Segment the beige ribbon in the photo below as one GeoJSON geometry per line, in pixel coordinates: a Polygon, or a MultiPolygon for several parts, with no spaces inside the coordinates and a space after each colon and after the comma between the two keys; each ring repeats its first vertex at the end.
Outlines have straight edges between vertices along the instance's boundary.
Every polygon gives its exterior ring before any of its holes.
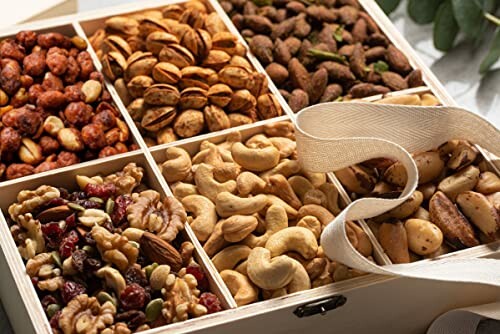
{"type": "Polygon", "coordinates": [[[308,107],[296,115],[296,134],[298,154],[304,169],[315,172],[332,172],[372,158],[385,157],[401,161],[407,171],[408,181],[398,199],[361,198],[348,205],[322,233],[321,244],[327,256],[352,268],[371,273],[444,281],[478,283],[496,286],[500,286],[500,261],[492,259],[446,259],[399,265],[378,266],[357,252],[348,240],[345,230],[346,221],[375,217],[403,203],[417,188],[417,168],[409,152],[430,150],[451,139],[466,139],[484,148],[495,155],[500,156],[500,131],[482,117],[462,109],[453,107],[416,107],[359,103],[327,103],[308,107]]]}

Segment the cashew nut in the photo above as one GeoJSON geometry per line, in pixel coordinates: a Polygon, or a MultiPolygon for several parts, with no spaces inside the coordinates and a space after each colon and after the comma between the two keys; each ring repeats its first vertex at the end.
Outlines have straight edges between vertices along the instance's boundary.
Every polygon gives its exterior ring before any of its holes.
{"type": "Polygon", "coordinates": [[[195,185],[188,183],[184,183],[179,181],[171,185],[170,186],[171,189],[173,194],[176,198],[180,200],[186,196],[198,194],[197,188],[195,185]]]}
{"type": "Polygon", "coordinates": [[[170,147],[166,149],[166,160],[161,166],[162,173],[165,178],[168,182],[172,182],[183,181],[191,172],[191,158],[188,152],[181,148],[177,147],[170,147]]]}
{"type": "Polygon", "coordinates": [[[261,172],[272,168],[276,166],[279,162],[280,154],[278,150],[274,146],[270,146],[263,148],[248,148],[243,144],[238,142],[233,144],[231,151],[234,161],[239,164],[244,168],[251,171],[261,172]]]}
{"type": "Polygon", "coordinates": [[[315,204],[320,205],[326,207],[326,204],[327,200],[326,196],[323,192],[318,189],[310,189],[304,196],[304,197],[303,201],[304,205],[311,204],[315,204]]]}
{"type": "Polygon", "coordinates": [[[266,185],[265,181],[254,173],[245,171],[238,175],[237,180],[236,178],[238,193],[242,196],[247,196],[250,194],[254,195],[259,194],[263,192],[266,185]]]}
{"type": "MultiPolygon", "coordinates": [[[[288,218],[293,220],[293,219],[297,218],[298,212],[297,210],[296,210],[287,203],[280,198],[274,195],[269,194],[267,195],[268,201],[268,206],[273,205],[277,205],[283,207],[285,210],[288,218]]],[[[269,209],[265,206],[265,210],[269,209]]]]}
{"type": "Polygon", "coordinates": [[[107,286],[111,287],[116,293],[119,296],[126,286],[125,280],[121,274],[118,270],[108,266],[105,266],[96,271],[96,276],[100,278],[104,278],[107,286]]]}
{"type": "Polygon", "coordinates": [[[287,293],[290,294],[296,292],[307,290],[311,288],[311,281],[309,276],[306,270],[302,264],[295,260],[292,260],[296,262],[296,270],[292,280],[286,289],[287,289],[287,293]]]}
{"type": "Polygon", "coordinates": [[[216,197],[215,201],[217,213],[218,213],[220,217],[228,217],[239,214],[242,215],[251,215],[259,211],[265,207],[268,203],[268,197],[265,195],[259,195],[252,197],[246,198],[242,198],[235,195],[229,192],[220,192],[216,197]]]}
{"type": "Polygon", "coordinates": [[[197,238],[202,242],[206,241],[212,233],[214,229],[216,223],[218,219],[216,210],[214,204],[206,197],[199,195],[191,195],[184,197],[181,201],[186,211],[191,212],[195,218],[190,224],[191,227],[197,238]]]}
{"type": "Polygon", "coordinates": [[[318,249],[317,239],[313,233],[307,228],[295,226],[296,227],[289,227],[279,231],[269,237],[269,238],[264,247],[271,252],[271,256],[274,257],[292,251],[299,253],[304,259],[310,259],[315,257],[318,249]]]}
{"type": "Polygon", "coordinates": [[[255,216],[235,215],[226,219],[222,224],[222,232],[225,240],[229,242],[238,242],[244,239],[253,232],[256,228],[258,224],[257,218],[255,216]]]}
{"type": "Polygon", "coordinates": [[[238,306],[241,306],[249,304],[258,300],[258,290],[246,276],[236,271],[230,270],[224,270],[220,273],[221,277],[231,293],[238,306]]]}
{"type": "Polygon", "coordinates": [[[285,177],[279,173],[275,175],[271,176],[267,179],[267,184],[265,190],[266,193],[272,194],[278,196],[286,202],[295,209],[299,209],[302,205],[301,201],[298,198],[285,177]]]}
{"type": "Polygon", "coordinates": [[[194,179],[199,193],[214,202],[218,194],[224,192],[233,193],[236,189],[236,183],[233,179],[223,183],[217,182],[214,178],[214,167],[210,165],[202,163],[198,166],[196,170],[194,179]]]}
{"type": "Polygon", "coordinates": [[[281,159],[287,158],[293,154],[293,153],[296,149],[296,142],[288,138],[282,137],[271,137],[269,139],[272,144],[273,145],[279,150],[281,159]]]}
{"type": "Polygon", "coordinates": [[[223,249],[219,252],[211,259],[218,272],[228,269],[234,269],[241,262],[247,259],[251,250],[251,248],[245,245],[234,245],[223,249]]]}
{"type": "Polygon", "coordinates": [[[294,191],[301,201],[304,201],[304,197],[306,193],[310,190],[314,189],[314,187],[310,181],[306,178],[302,176],[301,176],[296,175],[289,178],[288,181],[290,185],[294,191]]]}
{"type": "Polygon", "coordinates": [[[236,271],[244,275],[248,276],[247,271],[247,269],[248,261],[246,260],[240,263],[240,264],[236,266],[235,271],[236,271]]]}
{"type": "Polygon", "coordinates": [[[220,148],[230,151],[234,143],[240,142],[240,144],[242,140],[242,136],[240,132],[239,131],[235,131],[228,134],[225,141],[217,145],[220,148]]]}
{"type": "Polygon", "coordinates": [[[296,226],[303,227],[309,229],[315,236],[317,240],[320,237],[322,229],[322,225],[320,221],[314,216],[303,216],[299,221],[296,226]]]}
{"type": "Polygon", "coordinates": [[[326,183],[326,174],[324,173],[312,172],[306,171],[302,171],[302,174],[310,181],[312,185],[316,188],[320,187],[322,184],[326,183]]]}
{"type": "Polygon", "coordinates": [[[271,253],[268,249],[260,247],[256,247],[249,253],[247,270],[249,278],[254,284],[263,289],[269,290],[273,290],[285,287],[291,282],[297,269],[297,262],[286,255],[282,255],[272,258],[271,257],[271,253]]]}
{"type": "Polygon", "coordinates": [[[276,205],[271,205],[267,210],[265,218],[266,224],[266,232],[260,236],[256,236],[252,234],[245,238],[242,243],[252,248],[259,246],[259,247],[263,247],[271,236],[276,233],[288,227],[288,220],[287,215],[285,210],[282,206],[276,205]]]}
{"type": "Polygon", "coordinates": [[[220,165],[216,166],[214,169],[214,176],[215,180],[222,183],[231,180],[236,180],[239,175],[241,172],[241,166],[235,163],[229,162],[225,162],[220,165]]]}
{"type": "Polygon", "coordinates": [[[260,175],[261,178],[265,178],[270,176],[273,175],[280,174],[288,178],[288,177],[299,172],[301,168],[300,164],[297,160],[283,159],[273,168],[262,173],[260,175]]]}
{"type": "Polygon", "coordinates": [[[263,148],[268,147],[273,145],[269,138],[263,134],[258,134],[254,135],[245,142],[245,145],[249,148],[263,148]]]}
{"type": "Polygon", "coordinates": [[[205,243],[203,247],[204,251],[206,252],[209,257],[211,257],[214,255],[223,248],[229,244],[224,238],[223,236],[222,229],[222,222],[224,221],[219,221],[215,226],[213,232],[205,243]]]}
{"type": "Polygon", "coordinates": [[[327,225],[336,218],[335,217],[335,216],[325,208],[321,206],[313,204],[309,204],[303,206],[299,209],[297,219],[301,219],[306,216],[314,216],[318,218],[323,226],[323,227],[327,225]]]}
{"type": "Polygon", "coordinates": [[[306,271],[309,276],[311,280],[313,280],[319,277],[324,271],[329,261],[325,258],[316,257],[308,262],[305,266],[306,271]]]}

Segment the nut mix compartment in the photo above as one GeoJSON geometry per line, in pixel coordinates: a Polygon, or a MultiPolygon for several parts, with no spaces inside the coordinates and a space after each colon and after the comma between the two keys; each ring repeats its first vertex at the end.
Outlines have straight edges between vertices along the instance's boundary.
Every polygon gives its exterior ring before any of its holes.
{"type": "MultiPolygon", "coordinates": [[[[308,290],[366,275],[327,258],[318,242],[323,229],[350,201],[363,196],[396,197],[407,177],[396,161],[381,158],[327,174],[305,172],[298,163],[292,113],[314,103],[357,100],[368,102],[427,106],[442,104],[440,86],[425,82],[411,57],[396,47],[390,38],[356,0],[326,1],[316,4],[294,1],[253,2],[236,0],[206,3],[194,0],[186,2],[165,2],[154,7],[67,18],[65,23],[15,31],[0,39],[0,179],[3,238],[2,248],[34,330],[46,333],[129,333],[167,326],[174,332],[182,329],[180,322],[194,324],[205,318],[214,319],[240,306],[272,302],[289,294],[308,296],[308,290]]],[[[353,246],[367,258],[379,264],[411,262],[494,241],[498,238],[500,179],[473,144],[457,139],[431,151],[414,153],[422,183],[409,202],[367,222],[349,222],[345,230],[353,246]]],[[[257,311],[249,305],[245,312],[257,311]]]]}

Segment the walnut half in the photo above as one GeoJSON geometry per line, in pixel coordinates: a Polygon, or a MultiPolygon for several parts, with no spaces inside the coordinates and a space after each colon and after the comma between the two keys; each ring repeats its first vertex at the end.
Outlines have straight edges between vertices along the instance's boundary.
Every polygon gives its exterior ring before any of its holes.
{"type": "Polygon", "coordinates": [[[85,293],[72,299],[62,311],[59,320],[59,326],[64,334],[95,334],[99,333],[114,322],[114,316],[116,313],[116,308],[112,303],[108,301],[101,305],[95,297],[88,297],[85,293]]]}
{"type": "Polygon", "coordinates": [[[119,234],[109,232],[108,230],[100,226],[97,225],[92,228],[91,232],[92,238],[96,241],[97,247],[102,256],[103,260],[107,262],[116,265],[122,272],[124,270],[136,262],[139,250],[130,243],[129,242],[128,238],[119,234]]]}

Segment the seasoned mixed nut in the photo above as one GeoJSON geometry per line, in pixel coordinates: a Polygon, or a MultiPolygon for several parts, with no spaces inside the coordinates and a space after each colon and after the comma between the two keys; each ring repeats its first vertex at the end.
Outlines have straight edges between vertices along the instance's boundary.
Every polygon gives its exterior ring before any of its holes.
{"type": "Polygon", "coordinates": [[[0,180],[11,179],[70,165],[80,162],[125,152],[136,148],[131,139],[127,125],[121,118],[117,109],[112,105],[110,95],[104,88],[101,74],[96,72],[89,54],[85,40],[77,36],[71,38],[56,32],[38,34],[32,31],[21,31],[14,37],[0,41],[0,180]]]}
{"type": "Polygon", "coordinates": [[[292,110],[296,112],[307,106],[321,102],[341,101],[343,96],[358,98],[424,85],[420,70],[413,70],[404,54],[391,43],[368,14],[360,6],[357,0],[283,1],[268,1],[222,0],[221,5],[230,16],[233,22],[247,40],[254,55],[259,59],[269,75],[288,102],[292,110]]]}
{"type": "MultiPolygon", "coordinates": [[[[487,243],[500,239],[500,178],[488,169],[486,161],[473,145],[467,141],[458,139],[449,141],[434,150],[423,152],[417,152],[413,154],[419,173],[419,187],[406,202],[388,212],[367,221],[390,259],[395,263],[406,263],[424,258],[430,258],[460,249],[476,246],[482,243],[487,243]]],[[[361,197],[374,197],[393,198],[399,195],[407,180],[406,171],[401,163],[386,159],[375,159],[335,172],[338,178],[353,199],[361,197]]]]}
{"type": "Polygon", "coordinates": [[[120,171],[111,175],[91,177],[80,175],[75,178],[79,189],[71,192],[63,188],[43,185],[34,190],[23,190],[18,194],[17,201],[8,208],[11,233],[26,264],[26,270],[37,292],[54,333],[130,333],[185,320],[222,310],[217,296],[209,292],[208,278],[193,258],[194,245],[187,241],[183,241],[178,232],[183,229],[186,213],[176,198],[162,198],[158,192],[149,189],[142,182],[144,169],[131,162],[120,171]]]}
{"type": "MultiPolygon", "coordinates": [[[[217,144],[206,141],[201,142],[199,152],[192,157],[181,147],[171,147],[165,150],[166,160],[159,165],[174,194],[182,203],[189,214],[188,219],[189,224],[239,305],[246,304],[324,285],[364,274],[338,263],[330,261],[324,254],[318,242],[322,230],[341,211],[337,188],[328,182],[325,174],[304,172],[298,163],[293,124],[289,122],[279,122],[266,125],[262,133],[257,134],[244,141],[239,131],[229,134],[224,142],[217,144]]],[[[349,222],[347,228],[348,235],[354,247],[367,257],[372,258],[372,245],[365,232],[355,223],[349,222]]]]}
{"type": "Polygon", "coordinates": [[[216,131],[282,115],[282,110],[276,98],[268,90],[266,76],[255,71],[245,57],[246,50],[228,30],[216,12],[209,13],[207,7],[200,1],[192,1],[182,4],[169,5],[162,9],[124,16],[111,17],[106,22],[106,28],[95,33],[90,39],[102,62],[104,74],[112,81],[132,117],[145,137],[149,146],[194,136],[207,131],[216,131]]]}

